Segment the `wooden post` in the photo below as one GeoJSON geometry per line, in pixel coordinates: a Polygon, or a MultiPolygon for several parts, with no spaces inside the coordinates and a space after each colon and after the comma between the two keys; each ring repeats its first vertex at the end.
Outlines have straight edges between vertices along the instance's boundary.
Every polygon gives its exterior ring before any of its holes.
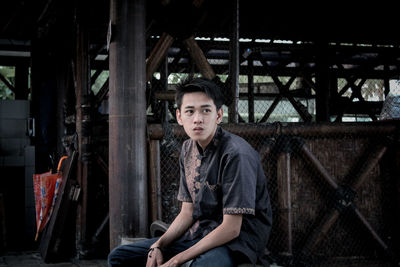
{"type": "Polygon", "coordinates": [[[110,72],[109,83],[110,100],[109,123],[109,200],[110,222],[110,248],[112,249],[121,243],[122,238],[128,237],[147,237],[148,231],[148,204],[146,134],[146,104],[145,89],[146,85],[145,14],[145,0],[136,1],[124,0],[111,0],[110,7],[111,24],[113,29],[111,39],[109,57],[109,68],[110,72]]]}
{"type": "MultiPolygon", "coordinates": [[[[68,92],[71,88],[71,92],[73,92],[74,88],[70,86],[71,63],[71,58],[66,56],[62,52],[66,53],[64,49],[61,53],[61,50],[57,55],[57,62],[61,63],[57,70],[57,93],[56,112],[57,134],[57,153],[58,157],[65,156],[65,149],[63,145],[63,138],[66,132],[65,119],[65,107],[67,102],[68,96],[68,92]]],[[[67,47],[70,49],[72,47],[67,47]]]]}
{"type": "Polygon", "coordinates": [[[78,183],[81,188],[80,195],[80,200],[77,208],[76,229],[76,247],[78,252],[85,249],[81,246],[86,243],[87,237],[87,216],[88,211],[87,207],[88,201],[88,181],[90,165],[90,158],[91,152],[89,147],[90,145],[90,107],[88,99],[91,81],[90,77],[89,56],[89,38],[87,26],[87,22],[85,20],[87,9],[83,3],[78,10],[77,19],[76,51],[75,70],[74,68],[76,84],[75,91],[76,105],[75,103],[76,113],[76,131],[78,138],[78,150],[77,173],[77,179],[78,183]]]}
{"type": "Polygon", "coordinates": [[[153,221],[162,219],[161,187],[160,168],[160,153],[159,140],[150,140],[149,162],[150,176],[151,208],[151,220],[153,221]]]}
{"type": "MultiPolygon", "coordinates": [[[[282,234],[281,240],[284,245],[281,252],[283,256],[292,256],[292,221],[291,198],[291,157],[289,151],[283,151],[278,155],[277,166],[277,188],[278,194],[279,216],[279,223],[282,234]]],[[[282,144],[287,147],[289,144],[282,144]]]]}
{"type": "Polygon", "coordinates": [[[212,68],[200,47],[198,45],[196,41],[193,36],[192,36],[182,41],[185,46],[191,58],[194,62],[197,67],[204,78],[211,79],[215,78],[215,73],[212,68]]]}
{"type": "Polygon", "coordinates": [[[56,87],[54,67],[54,59],[48,52],[53,50],[47,46],[50,42],[43,36],[33,38],[31,52],[32,50],[32,78],[31,82],[32,86],[31,105],[31,113],[35,120],[36,135],[33,139],[33,143],[35,146],[35,169],[36,173],[41,173],[49,170],[49,155],[53,150],[53,142],[54,138],[53,133],[55,122],[52,120],[54,112],[52,103],[55,99],[56,87]]]}
{"type": "Polygon", "coordinates": [[[231,43],[230,54],[230,64],[229,66],[230,70],[231,84],[232,102],[229,107],[228,116],[228,121],[231,123],[238,123],[239,119],[238,109],[239,95],[239,0],[233,0],[233,8],[232,12],[233,16],[233,22],[232,35],[230,45],[231,43]]]}

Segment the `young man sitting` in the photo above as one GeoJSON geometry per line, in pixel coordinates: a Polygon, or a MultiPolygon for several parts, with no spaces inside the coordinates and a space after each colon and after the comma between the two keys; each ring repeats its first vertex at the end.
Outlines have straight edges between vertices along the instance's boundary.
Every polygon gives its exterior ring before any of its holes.
{"type": "Polygon", "coordinates": [[[219,126],[223,116],[222,106],[224,99],[220,89],[214,82],[201,78],[184,81],[176,90],[176,118],[190,138],[183,143],[180,159],[180,183],[178,198],[182,203],[181,211],[171,224],[166,232],[160,237],[117,247],[110,254],[108,260],[110,266],[178,266],[192,259],[191,266],[235,266],[241,262],[260,263],[267,267],[268,263],[263,258],[271,227],[271,207],[263,167],[258,153],[242,138],[226,131],[219,126]]]}

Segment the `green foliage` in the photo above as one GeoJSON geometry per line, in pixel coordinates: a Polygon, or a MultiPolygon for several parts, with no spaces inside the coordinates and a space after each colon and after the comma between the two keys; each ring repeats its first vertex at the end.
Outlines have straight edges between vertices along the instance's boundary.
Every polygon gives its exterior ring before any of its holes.
{"type": "MultiPolygon", "coordinates": [[[[101,88],[106,80],[107,80],[109,76],[109,72],[108,70],[106,71],[102,71],[102,72],[96,80],[91,89],[93,91],[94,95],[97,95],[98,92],[101,88]]],[[[92,76],[95,72],[96,71],[92,71],[92,76]]]]}
{"type": "MultiPolygon", "coordinates": [[[[7,79],[12,85],[15,77],[15,67],[0,66],[0,74],[7,79]]],[[[0,99],[14,99],[14,95],[12,91],[1,81],[0,82],[0,99]]]]}

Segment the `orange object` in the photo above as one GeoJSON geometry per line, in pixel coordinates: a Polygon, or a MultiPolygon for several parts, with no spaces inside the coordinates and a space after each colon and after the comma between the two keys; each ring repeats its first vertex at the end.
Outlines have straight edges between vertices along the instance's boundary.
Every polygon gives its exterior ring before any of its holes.
{"type": "Polygon", "coordinates": [[[67,158],[67,156],[63,156],[60,160],[58,165],[57,172],[53,174],[51,171],[45,173],[33,175],[34,192],[35,198],[36,220],[37,229],[36,231],[35,242],[38,237],[40,232],[44,229],[50,218],[53,210],[58,193],[60,185],[62,181],[62,172],[60,171],[63,160],[67,158]]]}

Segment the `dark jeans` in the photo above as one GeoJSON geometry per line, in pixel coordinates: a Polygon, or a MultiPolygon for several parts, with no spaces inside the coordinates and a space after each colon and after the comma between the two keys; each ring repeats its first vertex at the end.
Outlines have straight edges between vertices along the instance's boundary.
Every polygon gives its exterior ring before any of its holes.
{"type": "MultiPolygon", "coordinates": [[[[151,245],[158,240],[158,237],[116,247],[109,255],[108,260],[109,266],[145,266],[147,260],[148,250],[151,245]]],[[[197,266],[208,267],[206,266],[230,267],[234,266],[230,250],[225,246],[221,246],[210,250],[200,255],[193,260],[190,266],[193,267],[197,266]]],[[[185,250],[198,242],[198,239],[191,241],[176,241],[167,247],[162,249],[163,256],[165,262],[177,254],[185,250]]]]}

